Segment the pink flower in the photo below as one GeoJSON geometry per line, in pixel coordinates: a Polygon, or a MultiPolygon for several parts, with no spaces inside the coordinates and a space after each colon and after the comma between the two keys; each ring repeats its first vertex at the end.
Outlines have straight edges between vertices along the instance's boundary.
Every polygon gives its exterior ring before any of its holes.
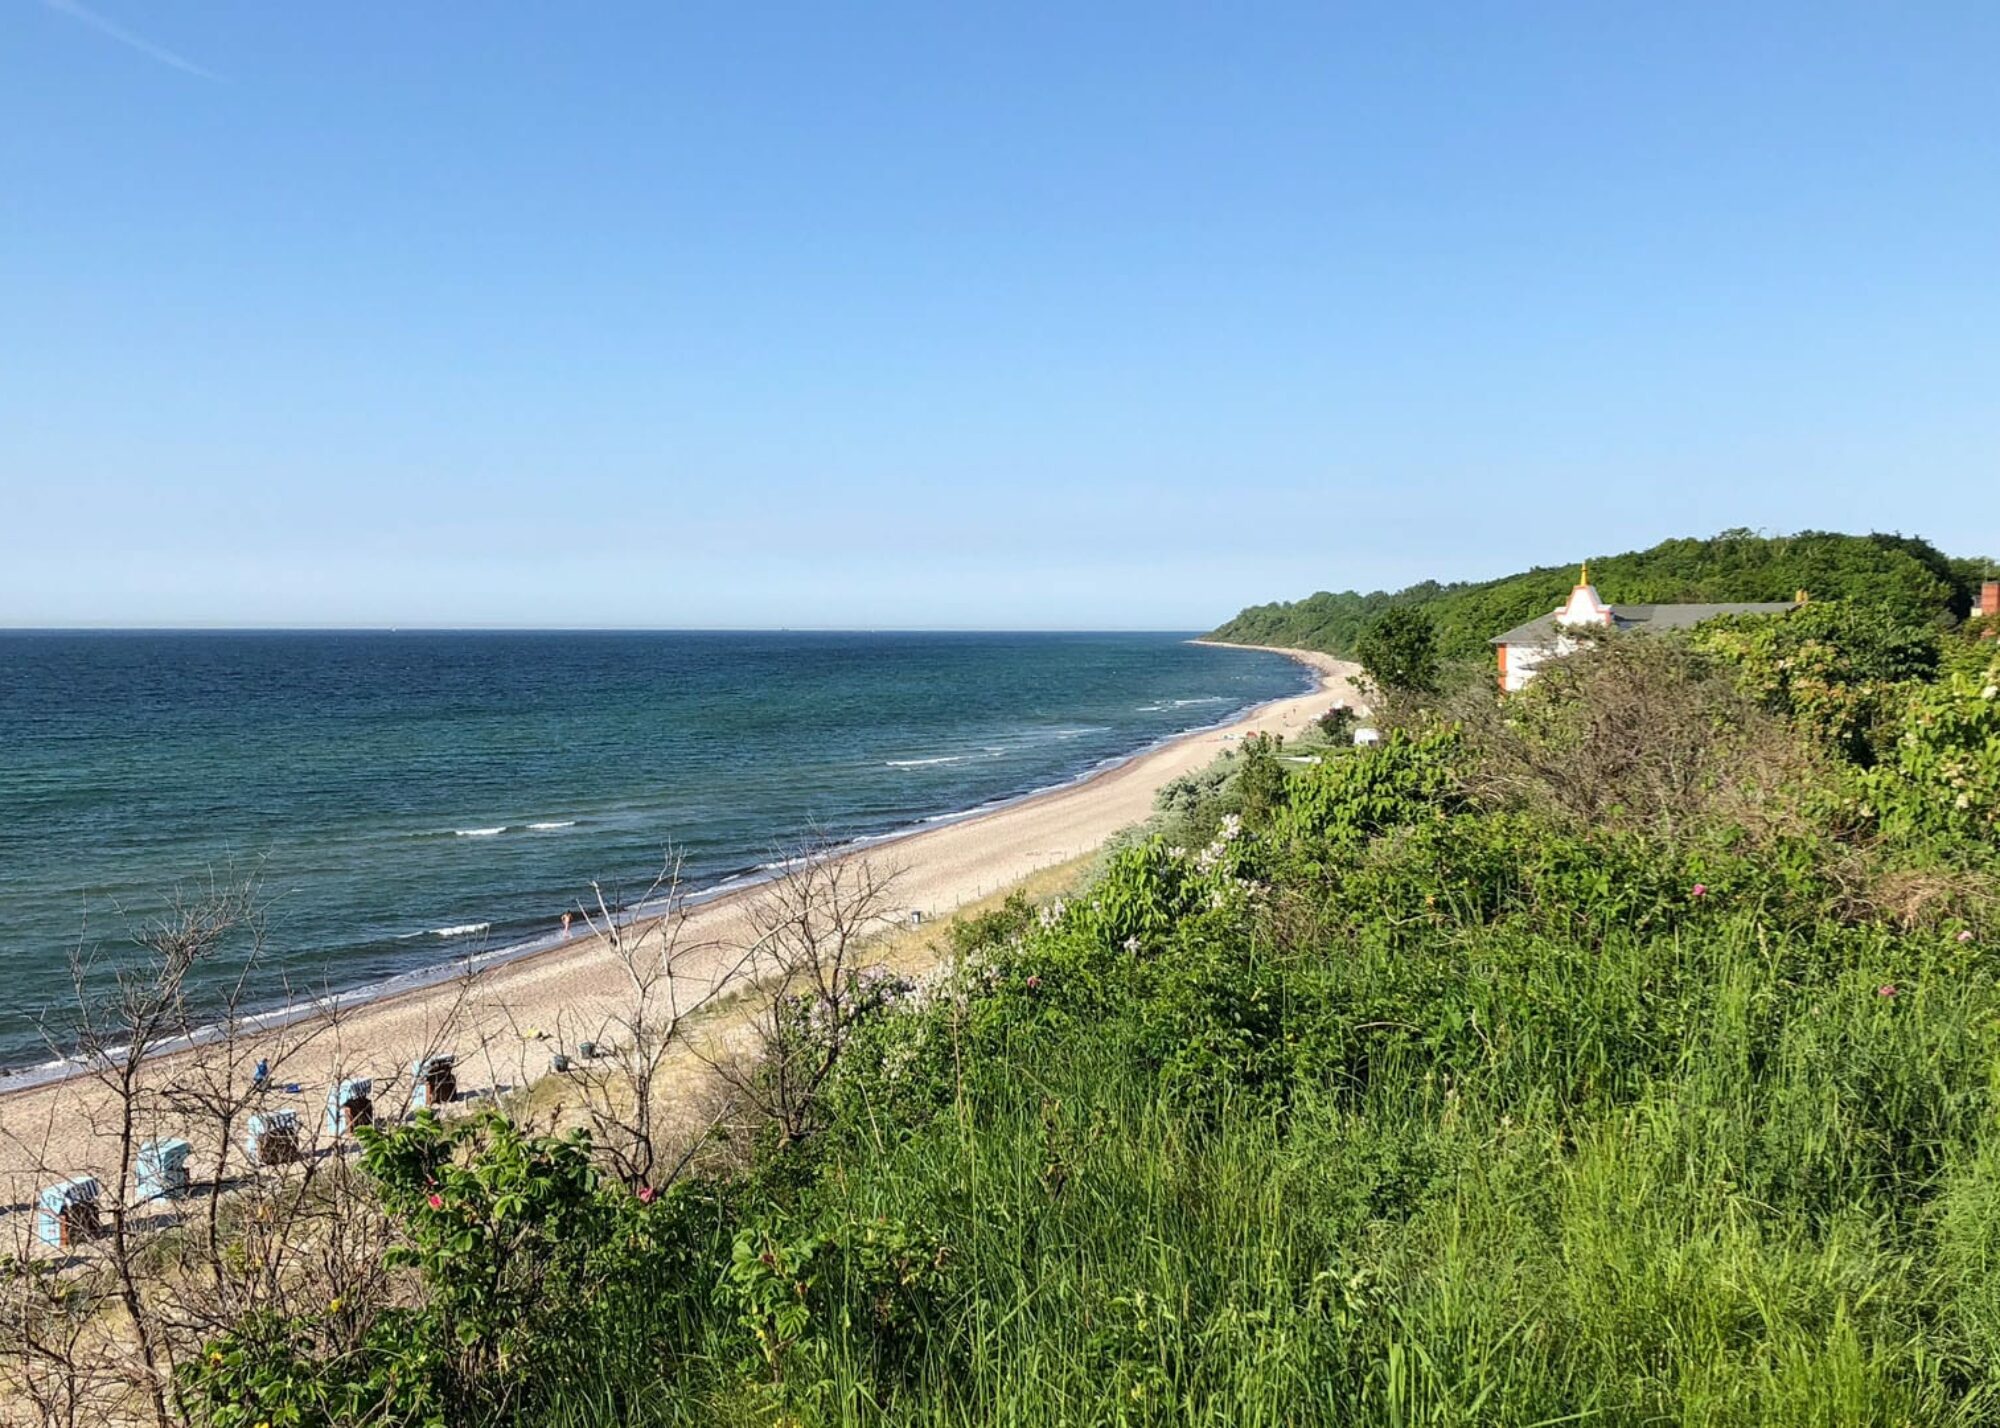
{"type": "Polygon", "coordinates": [[[437,1193],[433,1192],[427,1198],[427,1202],[432,1210],[442,1210],[444,1203],[442,1197],[437,1193]]]}
{"type": "Polygon", "coordinates": [[[1957,940],[1961,945],[1969,943],[1973,940],[1973,933],[1968,929],[1963,929],[1957,935],[1957,940]]]}
{"type": "Polygon", "coordinates": [[[653,1187],[649,1185],[644,1185],[637,1190],[637,1198],[643,1204],[651,1204],[655,1198],[656,1193],[653,1187]]]}
{"type": "Polygon", "coordinates": [[[1898,989],[1893,983],[1880,985],[1877,990],[1878,997],[1885,998],[1894,998],[1898,993],[1898,989]]]}
{"type": "Polygon", "coordinates": [[[1691,890],[1691,895],[1696,898],[1701,898],[1706,896],[1708,890],[1705,884],[1701,883],[1696,883],[1691,890]]]}
{"type": "Polygon", "coordinates": [[[1030,991],[1038,990],[1041,984],[1041,980],[1038,975],[1031,975],[1027,978],[1026,985],[1030,991]]]}

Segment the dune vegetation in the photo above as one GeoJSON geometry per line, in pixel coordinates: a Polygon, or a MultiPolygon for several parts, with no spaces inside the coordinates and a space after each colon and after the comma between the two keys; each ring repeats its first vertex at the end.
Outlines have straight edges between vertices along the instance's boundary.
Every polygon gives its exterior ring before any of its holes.
{"type": "Polygon", "coordinates": [[[1380,746],[1259,740],[1164,792],[1160,811],[1066,899],[1008,904],[950,927],[931,975],[854,974],[834,994],[788,998],[729,1135],[703,1142],[679,1168],[615,1174],[583,1133],[540,1130],[497,1111],[363,1131],[355,1203],[380,1226],[381,1269],[341,1297],[311,1298],[312,1264],[331,1260],[331,1232],[301,1250],[291,1293],[245,1311],[179,1359],[165,1413],[216,1428],[349,1424],[1976,1424],[2000,1417],[2000,651],[1976,622],[1943,633],[1929,614],[1824,604],[1675,637],[1610,637],[1499,704],[1486,683],[1391,695],[1380,746]]]}

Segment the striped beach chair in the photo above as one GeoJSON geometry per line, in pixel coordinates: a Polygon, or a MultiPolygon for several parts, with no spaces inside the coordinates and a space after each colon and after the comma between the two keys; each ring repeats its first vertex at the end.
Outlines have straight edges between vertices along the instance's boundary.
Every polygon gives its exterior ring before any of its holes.
{"type": "Polygon", "coordinates": [[[46,1187],[39,1192],[36,1217],[36,1236],[44,1243],[57,1248],[68,1249],[99,1236],[103,1231],[99,1210],[100,1186],[95,1177],[79,1176],[46,1187]]]}

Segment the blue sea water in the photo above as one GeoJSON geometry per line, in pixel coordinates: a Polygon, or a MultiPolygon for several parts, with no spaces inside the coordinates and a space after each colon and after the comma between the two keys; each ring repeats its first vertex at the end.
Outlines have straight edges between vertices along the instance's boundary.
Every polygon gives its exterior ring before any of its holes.
{"type": "Polygon", "coordinates": [[[66,960],[81,942],[109,968],[133,956],[127,930],[156,914],[174,888],[255,879],[270,924],[257,994],[274,1003],[302,986],[353,988],[547,935],[594,879],[637,896],[675,845],[698,886],[749,875],[811,830],[842,840],[874,836],[1060,783],[1170,736],[1307,687],[1309,676],[1278,654],[1200,646],[1170,634],[0,632],[0,1067],[46,1060],[42,1021],[73,1001],[66,960]]]}

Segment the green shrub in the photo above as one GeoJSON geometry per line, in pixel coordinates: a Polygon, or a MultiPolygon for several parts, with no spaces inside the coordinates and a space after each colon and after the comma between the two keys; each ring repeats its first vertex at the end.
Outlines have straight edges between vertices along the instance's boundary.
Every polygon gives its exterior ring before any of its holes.
{"type": "Polygon", "coordinates": [[[1899,715],[1893,746],[1880,765],[1868,772],[1863,784],[1864,811],[1872,815],[1884,835],[1899,842],[1927,842],[1978,858],[2000,851],[2000,661],[1976,675],[1955,671],[1934,685],[1916,687],[1899,715]]]}
{"type": "Polygon", "coordinates": [[[1446,815],[1456,802],[1463,742],[1455,729],[1436,729],[1423,732],[1393,731],[1382,744],[1314,765],[1288,785],[1285,807],[1274,820],[1273,841],[1307,850],[1357,851],[1367,838],[1388,829],[1446,815]]]}
{"type": "Polygon", "coordinates": [[[1914,620],[1877,606],[1815,601],[1784,615],[1726,617],[1705,623],[1693,635],[1696,644],[1731,661],[1742,689],[1767,709],[1794,722],[1813,742],[1864,767],[1879,759],[1896,712],[1908,696],[1907,683],[1933,679],[1939,667],[1942,646],[1934,623],[1914,620]]]}

